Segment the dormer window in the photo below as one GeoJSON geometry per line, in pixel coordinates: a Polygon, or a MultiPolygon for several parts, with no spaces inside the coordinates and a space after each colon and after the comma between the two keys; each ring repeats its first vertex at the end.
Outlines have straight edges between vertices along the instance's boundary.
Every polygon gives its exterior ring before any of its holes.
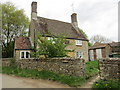
{"type": "Polygon", "coordinates": [[[82,45],[82,40],[76,40],[76,45],[82,45]]]}

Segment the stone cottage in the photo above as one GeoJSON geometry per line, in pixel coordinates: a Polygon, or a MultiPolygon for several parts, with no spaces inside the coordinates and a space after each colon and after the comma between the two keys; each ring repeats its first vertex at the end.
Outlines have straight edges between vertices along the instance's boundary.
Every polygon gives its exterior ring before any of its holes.
{"type": "Polygon", "coordinates": [[[101,43],[97,42],[91,47],[89,47],[89,60],[92,61],[103,58],[108,58],[111,53],[112,55],[112,51],[110,46],[109,43],[101,43]]]}
{"type": "Polygon", "coordinates": [[[27,58],[31,58],[30,57],[28,53],[30,53],[32,51],[31,47],[34,46],[35,46],[35,42],[34,42],[37,34],[39,31],[41,35],[42,34],[43,38],[46,33],[49,40],[52,37],[50,33],[52,33],[52,35],[56,36],[60,34],[64,34],[66,37],[67,43],[71,44],[66,47],[67,50],[71,50],[72,51],[73,49],[73,52],[68,52],[68,56],[76,58],[80,58],[81,57],[85,59],[87,62],[88,60],[88,40],[82,33],[79,27],[78,28],[77,15],[78,14],[74,13],[71,15],[71,23],[55,20],[42,17],[38,16],[37,15],[37,2],[32,2],[31,7],[31,19],[29,31],[29,37],[17,37],[15,40],[15,55],[17,59],[27,58]]]}

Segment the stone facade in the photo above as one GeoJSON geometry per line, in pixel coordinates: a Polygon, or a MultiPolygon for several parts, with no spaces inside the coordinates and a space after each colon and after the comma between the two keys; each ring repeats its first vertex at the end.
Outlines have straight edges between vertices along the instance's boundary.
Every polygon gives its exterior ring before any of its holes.
{"type": "Polygon", "coordinates": [[[114,79],[120,79],[120,58],[107,58],[109,59],[105,58],[107,59],[101,59],[99,62],[100,75],[101,79],[105,79],[109,80],[114,79]]]}
{"type": "Polygon", "coordinates": [[[83,59],[85,59],[85,61],[88,61],[88,42],[86,41],[82,41],[82,45],[76,45],[76,43],[74,39],[66,39],[69,40],[69,45],[65,48],[68,50],[74,50],[74,52],[70,52],[69,51],[68,56],[75,58],[76,58],[76,52],[79,51],[83,53],[83,59]]]}
{"type": "MultiPolygon", "coordinates": [[[[80,59],[68,58],[51,58],[47,59],[38,59],[40,60],[36,59],[22,59],[16,62],[16,64],[19,68],[30,69],[36,69],[40,71],[42,70],[46,70],[59,73],[62,74],[76,76],[84,76],[85,72],[84,71],[84,59],[80,59]]],[[[7,60],[3,59],[2,64],[3,62],[3,66],[9,66],[10,64],[10,60],[7,60]]]]}

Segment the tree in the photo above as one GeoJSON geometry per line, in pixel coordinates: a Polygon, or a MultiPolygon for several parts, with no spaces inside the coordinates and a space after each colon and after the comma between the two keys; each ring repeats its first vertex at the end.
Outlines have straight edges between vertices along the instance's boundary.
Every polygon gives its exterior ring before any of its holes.
{"type": "Polygon", "coordinates": [[[90,40],[93,45],[95,42],[106,43],[110,43],[111,41],[111,40],[101,35],[95,35],[91,37],[90,40]]]}
{"type": "Polygon", "coordinates": [[[61,35],[59,35],[56,37],[52,36],[49,41],[46,36],[45,38],[44,36],[44,38],[39,34],[38,33],[36,40],[36,44],[38,48],[36,49],[35,47],[36,51],[32,53],[33,56],[37,56],[35,57],[38,58],[42,55],[43,55],[47,58],[48,57],[52,58],[50,57],[63,57],[68,56],[66,54],[67,50],[65,50],[65,46],[66,48],[67,44],[65,44],[65,36],[61,35]]]}
{"type": "MultiPolygon", "coordinates": [[[[80,28],[81,33],[88,39],[88,37],[86,33],[81,29],[80,28]]],[[[91,42],[89,40],[88,42],[88,46],[92,46],[91,42]]]]}
{"type": "Polygon", "coordinates": [[[15,37],[18,36],[25,36],[27,32],[25,31],[27,30],[29,25],[29,21],[28,17],[24,14],[24,10],[22,9],[17,9],[12,3],[8,2],[1,4],[2,8],[2,38],[3,38],[2,42],[4,53],[6,56],[7,57],[11,57],[12,55],[10,54],[13,54],[13,50],[9,50],[10,48],[13,49],[13,46],[11,46],[15,44],[11,44],[15,37]]]}

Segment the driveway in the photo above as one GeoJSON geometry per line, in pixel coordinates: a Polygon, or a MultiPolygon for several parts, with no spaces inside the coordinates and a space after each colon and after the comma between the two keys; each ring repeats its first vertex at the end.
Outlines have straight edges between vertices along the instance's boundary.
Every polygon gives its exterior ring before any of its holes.
{"type": "Polygon", "coordinates": [[[2,88],[71,88],[67,85],[66,85],[55,82],[47,80],[38,79],[34,79],[28,78],[18,77],[10,75],[3,74],[3,75],[0,75],[0,79],[1,77],[2,76],[2,88]]]}

